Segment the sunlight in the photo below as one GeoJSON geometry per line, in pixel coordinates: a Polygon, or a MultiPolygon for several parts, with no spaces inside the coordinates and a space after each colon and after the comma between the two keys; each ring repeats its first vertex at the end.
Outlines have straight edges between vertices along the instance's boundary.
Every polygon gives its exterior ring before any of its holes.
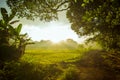
{"type": "Polygon", "coordinates": [[[23,25],[22,33],[28,33],[28,34],[31,38],[31,39],[35,41],[46,40],[50,40],[55,43],[60,42],[62,40],[64,40],[69,39],[69,38],[74,40],[78,42],[80,41],[84,41],[83,40],[81,37],[82,40],[79,39],[81,38],[78,38],[78,36],[72,29],[71,31],[70,24],[65,24],[58,22],[60,23],[53,21],[49,23],[47,23],[47,26],[41,26],[43,27],[39,26],[32,25],[26,24],[28,25],[23,25]]]}

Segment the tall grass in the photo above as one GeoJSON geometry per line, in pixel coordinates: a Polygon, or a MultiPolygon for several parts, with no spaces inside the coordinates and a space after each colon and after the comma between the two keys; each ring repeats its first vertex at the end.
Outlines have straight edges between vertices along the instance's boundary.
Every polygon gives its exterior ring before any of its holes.
{"type": "Polygon", "coordinates": [[[80,72],[77,68],[78,67],[76,67],[72,65],[68,67],[60,76],[57,80],[80,80],[80,76],[79,78],[80,72]]]}

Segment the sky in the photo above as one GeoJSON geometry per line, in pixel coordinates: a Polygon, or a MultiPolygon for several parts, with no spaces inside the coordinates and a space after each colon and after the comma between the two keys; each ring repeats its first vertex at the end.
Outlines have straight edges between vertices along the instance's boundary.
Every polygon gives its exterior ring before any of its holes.
{"type": "MultiPolygon", "coordinates": [[[[77,34],[72,30],[71,29],[70,27],[71,25],[67,19],[65,13],[66,12],[61,12],[59,15],[59,20],[56,21],[44,22],[38,20],[34,21],[32,21],[24,19],[20,19],[20,21],[23,25],[23,27],[21,33],[28,33],[29,37],[31,37],[31,39],[35,41],[46,40],[50,40],[56,43],[62,41],[60,40],[72,39],[80,43],[82,43],[84,40],[84,38],[79,38],[77,34]]],[[[6,0],[0,0],[0,7],[5,7],[7,8],[5,1],[6,0]]]]}
{"type": "Polygon", "coordinates": [[[27,32],[32,39],[36,41],[45,40],[50,40],[54,42],[58,42],[62,40],[66,40],[66,39],[70,38],[76,41],[80,40],[78,39],[78,35],[76,35],[76,34],[72,29],[71,31],[70,24],[63,24],[59,22],[54,21],[50,21],[52,22],[47,23],[44,25],[42,25],[42,27],[39,25],[37,25],[37,26],[33,24],[34,25],[31,25],[27,24],[23,25],[22,33],[23,33],[27,32]]]}

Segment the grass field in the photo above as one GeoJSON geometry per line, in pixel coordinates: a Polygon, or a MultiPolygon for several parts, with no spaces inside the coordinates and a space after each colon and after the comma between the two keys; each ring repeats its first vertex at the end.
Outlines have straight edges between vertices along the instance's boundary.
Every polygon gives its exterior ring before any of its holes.
{"type": "MultiPolygon", "coordinates": [[[[96,60],[96,56],[95,57],[92,55],[96,55],[97,52],[98,54],[99,52],[100,51],[95,49],[100,49],[102,48],[96,45],[92,46],[90,46],[94,44],[89,44],[91,45],[81,45],[77,47],[79,48],[72,48],[74,49],[67,47],[68,48],[64,48],[60,46],[61,48],[52,47],[52,49],[50,48],[40,48],[40,45],[39,48],[35,47],[35,50],[33,46],[32,49],[30,45],[30,47],[26,49],[25,54],[22,56],[20,64],[18,66],[18,63],[16,64],[15,65],[17,69],[14,71],[18,73],[16,74],[19,75],[18,80],[23,80],[24,77],[24,80],[59,80],[94,80],[99,80],[99,78],[103,78],[100,76],[103,75],[104,70],[100,70],[98,67],[94,67],[97,62],[100,63],[96,60]],[[87,56],[85,56],[87,51],[91,51],[89,55],[87,56]],[[92,64],[91,62],[92,60],[92,64]],[[87,66],[89,67],[86,67],[87,66]],[[21,71],[18,71],[19,70],[21,71]],[[91,72],[93,73],[90,73],[91,72]]],[[[58,45],[57,47],[59,47],[58,45]]]]}
{"type": "Polygon", "coordinates": [[[55,45],[44,45],[44,49],[42,45],[35,44],[28,46],[26,50],[24,56],[23,54],[22,60],[25,61],[34,63],[47,64],[54,64],[62,62],[74,62],[79,59],[81,58],[84,53],[93,49],[100,49],[100,46],[98,44],[94,43],[94,47],[93,44],[83,45],[75,46],[77,45],[72,46],[72,48],[67,46],[71,45],[70,43],[67,45],[59,45],[61,44],[57,45],[53,44],[55,45]],[[76,47],[78,48],[73,48],[76,47]]]}
{"type": "MultiPolygon", "coordinates": [[[[25,53],[18,62],[14,62],[6,63],[5,70],[6,71],[5,74],[4,73],[4,71],[1,73],[3,76],[6,75],[7,77],[12,76],[11,79],[14,80],[114,80],[114,72],[113,74],[108,71],[105,69],[103,57],[102,58],[101,53],[105,53],[100,50],[102,49],[99,45],[95,44],[91,43],[93,44],[85,45],[78,45],[76,49],[74,46],[70,47],[67,45],[50,45],[52,46],[45,45],[35,46],[37,45],[30,46],[26,49],[25,53]],[[111,75],[113,76],[108,76],[111,75]],[[9,76],[7,76],[8,74],[9,76]]],[[[115,79],[118,80],[120,79],[115,79]]]]}
{"type": "Polygon", "coordinates": [[[24,56],[23,55],[22,60],[34,63],[47,64],[54,64],[62,62],[74,62],[75,61],[82,56],[82,53],[81,53],[77,51],[47,51],[33,50],[26,50],[26,52],[24,56]]]}

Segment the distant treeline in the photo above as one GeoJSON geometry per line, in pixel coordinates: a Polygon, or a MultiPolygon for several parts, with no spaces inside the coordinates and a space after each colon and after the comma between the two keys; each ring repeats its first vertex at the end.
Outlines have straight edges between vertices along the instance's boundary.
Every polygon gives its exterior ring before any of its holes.
{"type": "Polygon", "coordinates": [[[74,50],[89,49],[102,49],[102,47],[96,42],[89,42],[85,43],[87,42],[81,44],[77,42],[72,39],[66,39],[68,40],[64,40],[57,43],[53,43],[52,41],[48,40],[35,41],[34,44],[28,45],[27,44],[26,50],[70,50],[68,51],[74,50]]]}
{"type": "Polygon", "coordinates": [[[60,43],[53,43],[52,41],[48,40],[35,41],[34,44],[28,45],[26,49],[49,49],[52,50],[50,49],[55,50],[58,49],[56,50],[61,49],[59,50],[63,49],[61,50],[66,49],[73,49],[71,50],[76,49],[77,49],[79,44],[75,41],[72,39],[67,39],[67,40],[59,42],[60,43]]]}

